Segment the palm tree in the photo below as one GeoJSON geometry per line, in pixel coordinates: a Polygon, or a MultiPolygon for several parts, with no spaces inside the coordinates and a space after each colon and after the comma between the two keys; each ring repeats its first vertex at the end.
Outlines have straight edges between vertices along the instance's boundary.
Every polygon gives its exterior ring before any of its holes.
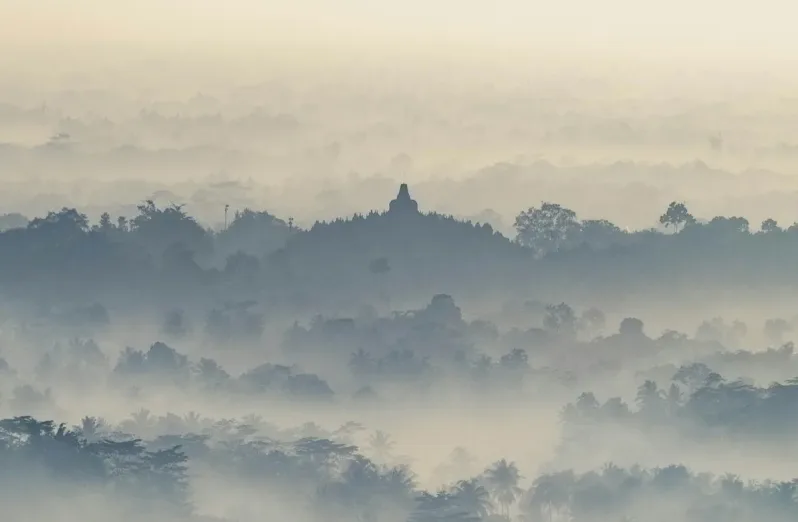
{"type": "Polygon", "coordinates": [[[382,463],[390,460],[395,443],[388,434],[378,429],[369,439],[369,444],[372,452],[376,460],[382,463]]]}
{"type": "Polygon", "coordinates": [[[510,507],[516,500],[516,498],[523,492],[518,486],[521,476],[515,463],[508,463],[505,458],[494,464],[491,468],[487,469],[485,473],[485,479],[495,499],[501,508],[501,514],[508,517],[510,507]]]}
{"type": "Polygon", "coordinates": [[[461,480],[456,486],[453,491],[454,498],[457,505],[468,513],[483,518],[487,517],[493,508],[489,492],[475,479],[469,480],[461,480]]]}
{"type": "Polygon", "coordinates": [[[200,414],[194,411],[191,411],[184,415],[184,422],[188,431],[191,432],[197,433],[201,431],[203,423],[203,420],[200,414]]]}
{"type": "Polygon", "coordinates": [[[105,423],[103,419],[94,417],[85,416],[81,421],[81,425],[78,429],[87,442],[92,442],[99,438],[100,434],[104,431],[105,423]]]}
{"type": "Polygon", "coordinates": [[[397,498],[405,498],[416,486],[415,476],[408,466],[397,466],[388,470],[381,475],[381,480],[384,491],[390,496],[397,498]]]}
{"type": "MultiPolygon", "coordinates": [[[[540,476],[527,494],[524,503],[527,509],[541,513],[548,512],[548,518],[552,521],[553,513],[568,505],[571,497],[571,492],[575,479],[574,473],[569,471],[540,476]]],[[[603,471],[607,479],[614,475],[622,474],[621,470],[612,466],[606,466],[603,471]]]]}
{"type": "Polygon", "coordinates": [[[149,435],[155,424],[155,419],[149,410],[143,408],[132,414],[130,419],[124,421],[121,425],[122,429],[128,432],[138,435],[149,435]]]}

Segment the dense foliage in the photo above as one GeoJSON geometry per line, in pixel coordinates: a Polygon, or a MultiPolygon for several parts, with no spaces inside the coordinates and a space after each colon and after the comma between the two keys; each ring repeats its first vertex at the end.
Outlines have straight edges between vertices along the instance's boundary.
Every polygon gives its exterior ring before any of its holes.
{"type": "Polygon", "coordinates": [[[670,320],[599,298],[616,283],[650,290],[659,280],[688,283],[695,277],[723,286],[751,270],[763,271],[756,284],[795,281],[780,259],[797,248],[795,232],[768,221],[755,233],[743,218],[696,219],[677,201],[662,214],[660,230],[628,232],[604,220],[581,220],[568,208],[547,202],[519,214],[514,241],[483,225],[418,211],[405,186],[386,212],[316,224],[305,231],[266,212],[238,211],[221,231],[206,230],[179,205],[162,208],[147,200],[132,218],[103,216],[97,225],[75,209],[64,209],[0,231],[0,294],[4,299],[0,335],[0,503],[12,505],[14,519],[247,522],[257,520],[397,522],[467,521],[526,522],[633,520],[644,522],[787,521],[796,518],[798,359],[791,341],[798,319],[764,312],[740,319],[690,314],[691,333],[655,329],[670,320]],[[33,507],[15,501],[36,488],[45,501],[33,507]]]}

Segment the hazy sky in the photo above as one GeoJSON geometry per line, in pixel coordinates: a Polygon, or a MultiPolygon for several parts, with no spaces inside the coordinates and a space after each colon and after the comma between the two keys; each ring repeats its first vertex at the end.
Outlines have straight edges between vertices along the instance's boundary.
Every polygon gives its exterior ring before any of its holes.
{"type": "Polygon", "coordinates": [[[789,0],[762,0],[754,3],[737,0],[676,0],[669,2],[645,0],[562,0],[554,3],[535,0],[413,0],[393,1],[363,0],[293,0],[289,2],[268,0],[70,0],[0,0],[0,43],[26,45],[117,42],[172,47],[190,42],[218,45],[255,44],[316,47],[321,45],[331,50],[353,45],[361,50],[390,48],[465,52],[469,48],[501,47],[510,50],[544,53],[580,53],[588,51],[622,55],[674,56],[688,54],[701,57],[739,59],[744,56],[765,59],[791,56],[797,49],[798,36],[794,36],[791,25],[798,8],[789,0]]]}

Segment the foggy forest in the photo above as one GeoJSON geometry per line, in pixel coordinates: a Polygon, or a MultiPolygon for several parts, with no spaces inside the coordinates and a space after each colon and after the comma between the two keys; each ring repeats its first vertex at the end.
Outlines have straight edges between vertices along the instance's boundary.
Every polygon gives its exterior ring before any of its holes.
{"type": "Polygon", "coordinates": [[[548,5],[511,0],[488,2],[317,2],[142,0],[135,10],[117,0],[0,2],[0,264],[0,521],[21,522],[793,522],[798,519],[798,242],[798,75],[791,3],[765,0],[754,7],[677,0],[668,8],[623,0],[548,5]]]}

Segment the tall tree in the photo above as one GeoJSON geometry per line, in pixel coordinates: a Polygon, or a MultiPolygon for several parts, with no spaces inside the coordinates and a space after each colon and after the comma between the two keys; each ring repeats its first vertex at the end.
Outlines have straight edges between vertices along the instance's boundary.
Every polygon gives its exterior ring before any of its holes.
{"type": "Polygon", "coordinates": [[[546,306],[546,314],[543,320],[543,324],[546,329],[554,334],[570,338],[574,337],[577,332],[578,322],[577,317],[573,309],[565,303],[561,303],[557,305],[550,305],[546,306]]]}
{"type": "Polygon", "coordinates": [[[781,231],[777,221],[771,218],[769,218],[764,220],[761,224],[760,228],[762,232],[766,234],[781,231]]]}
{"type": "Polygon", "coordinates": [[[659,222],[667,227],[673,227],[677,233],[685,226],[696,222],[695,218],[688,210],[685,204],[681,202],[671,202],[664,214],[660,216],[659,222]]]}
{"type": "Polygon", "coordinates": [[[185,249],[196,254],[208,254],[212,249],[212,239],[209,233],[204,229],[191,217],[187,215],[182,205],[173,205],[163,208],[158,208],[152,200],[148,200],[137,207],[139,214],[130,222],[130,227],[140,244],[146,248],[158,259],[166,252],[168,247],[177,243],[184,245],[185,249]]]}
{"type": "Polygon", "coordinates": [[[510,507],[522,492],[518,485],[521,478],[520,472],[515,464],[502,459],[486,470],[485,475],[485,480],[499,506],[503,515],[508,517],[510,507]]]}
{"type": "Polygon", "coordinates": [[[539,208],[531,207],[517,216],[514,224],[517,234],[517,240],[520,244],[532,248],[539,255],[544,255],[550,252],[556,251],[578,237],[581,230],[581,226],[574,211],[555,203],[543,202],[539,208]]]}
{"type": "Polygon", "coordinates": [[[383,463],[390,460],[395,444],[389,435],[382,431],[378,430],[369,438],[369,446],[375,458],[378,462],[383,463]]]}
{"type": "Polygon", "coordinates": [[[475,479],[459,481],[453,491],[455,504],[471,515],[481,518],[486,518],[493,509],[489,491],[475,479]]]}

